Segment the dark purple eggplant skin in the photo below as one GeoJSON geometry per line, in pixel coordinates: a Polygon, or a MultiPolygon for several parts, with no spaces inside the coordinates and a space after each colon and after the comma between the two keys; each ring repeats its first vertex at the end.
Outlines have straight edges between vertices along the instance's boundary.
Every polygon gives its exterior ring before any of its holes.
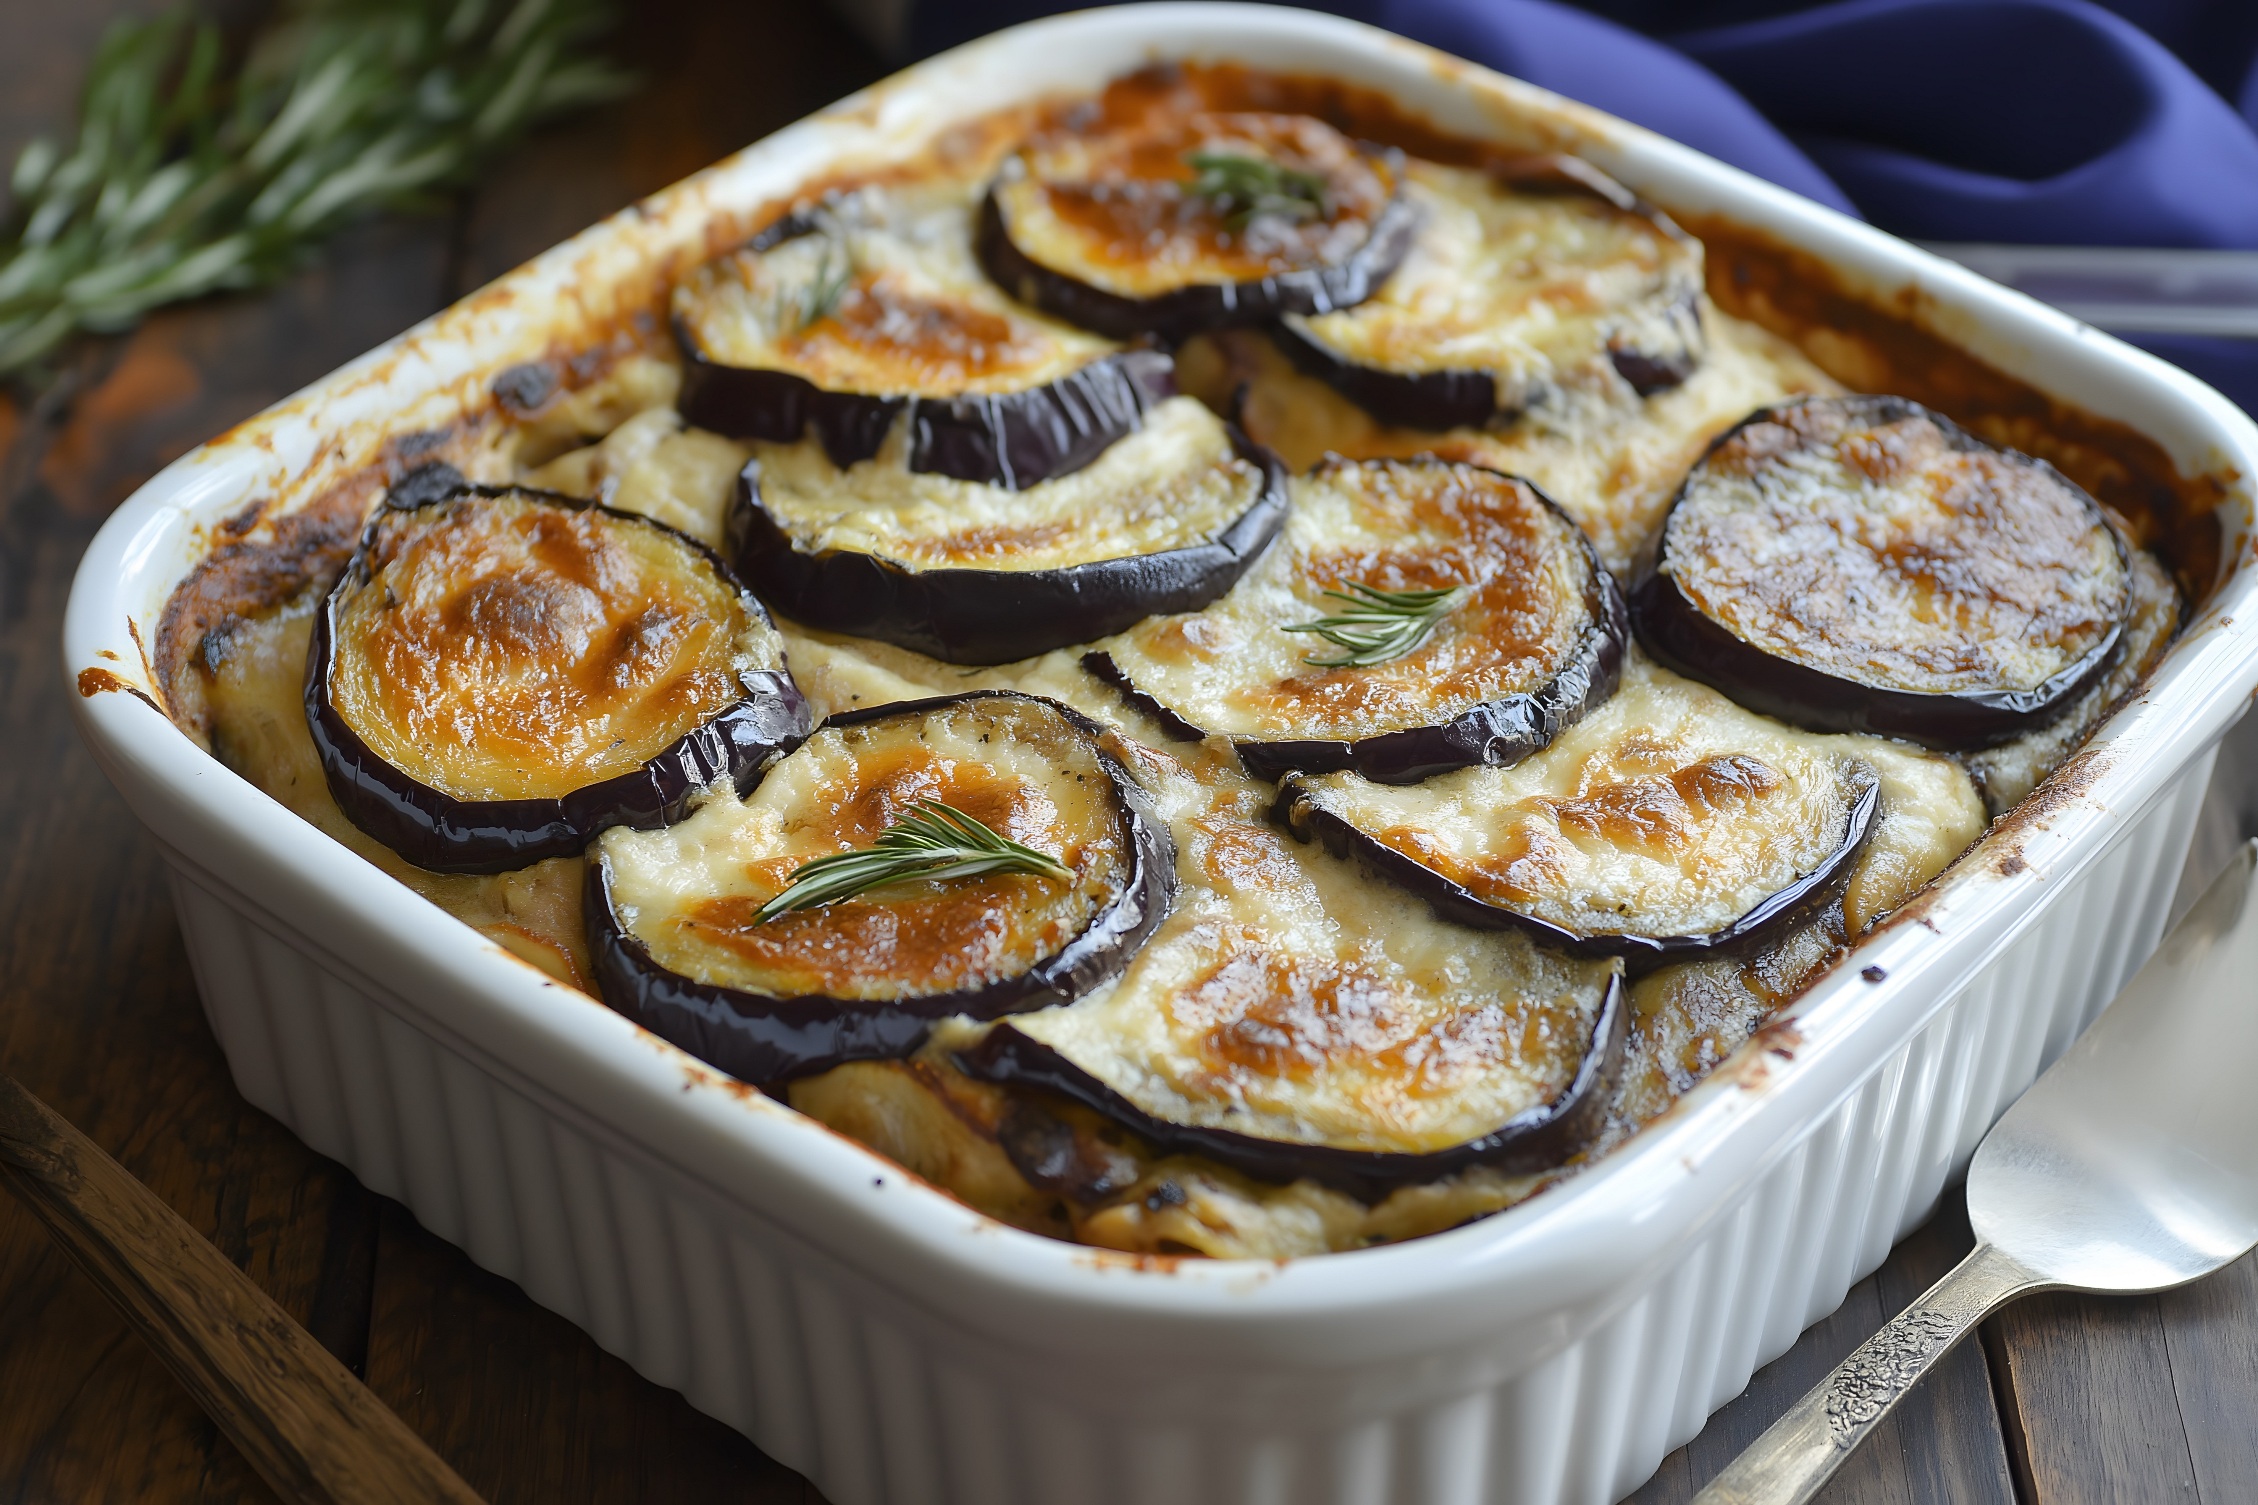
{"type": "MultiPolygon", "coordinates": [[[[710,360],[679,319],[674,329],[687,363],[678,408],[689,423],[731,437],[795,443],[812,430],[835,465],[844,467],[875,456],[899,415],[909,413],[909,469],[1018,489],[1080,469],[1141,425],[1146,411],[1176,393],[1173,358],[1154,348],[1129,349],[1098,357],[1057,381],[1015,392],[938,398],[828,390],[788,371],[727,366],[710,360]]],[[[820,228],[811,216],[793,215],[755,237],[748,248],[758,253],[820,228]]]]}
{"type": "Polygon", "coordinates": [[[1879,781],[1869,782],[1852,809],[1844,840],[1815,870],[1763,900],[1727,926],[1705,934],[1677,936],[1583,935],[1532,916],[1494,906],[1448,877],[1379,842],[1340,817],[1319,807],[1290,776],[1272,807],[1272,817],[1300,840],[1319,840],[1333,855],[1353,860],[1426,901],[1437,917],[1474,928],[1522,930],[1543,945],[1580,957],[1620,956],[1634,977],[1666,964],[1745,950],[1811,917],[1836,897],[1849,880],[1874,826],[1879,803],[1879,781]]]}
{"type": "Polygon", "coordinates": [[[844,468],[875,455],[909,398],[826,391],[803,378],[785,371],[725,366],[712,362],[677,324],[678,341],[686,359],[678,409],[689,424],[730,437],[793,444],[812,431],[834,464],[844,468]]]}
{"type": "MultiPolygon", "coordinates": [[[[1868,686],[1765,653],[1701,612],[1660,568],[1671,520],[1702,467],[1698,461],[1675,497],[1630,597],[1632,624],[1640,645],[1663,666],[1716,688],[1749,709],[1805,729],[1891,737],[1939,751],[1971,751],[2004,743],[2056,720],[2113,666],[2123,638],[2123,623],[2113,626],[2091,650],[2038,686],[2024,691],[1910,692],[1868,686]]],[[[1902,398],[1869,398],[1885,420],[1921,416],[1937,424],[1956,448],[1990,448],[1949,420],[1902,398]]],[[[1702,461],[1749,425],[1769,419],[1775,410],[1769,406],[1749,415],[1710,443],[1702,461]]],[[[2123,560],[2127,545],[2114,526],[2109,531],[2123,560]]],[[[2002,451],[2037,467],[2046,463],[2002,451]]]]}
{"type": "Polygon", "coordinates": [[[1358,1151],[1331,1146],[1296,1144],[1231,1131],[1176,1124],[1151,1115],[1055,1050],[1002,1023],[955,1059],[960,1068],[975,1079],[1054,1094],[1083,1105],[1145,1140],[1160,1154],[1196,1154],[1261,1181],[1284,1184],[1307,1178],[1373,1205],[1401,1187],[1431,1183],[1480,1166],[1520,1175],[1557,1167],[1590,1140],[1601,1127],[1623,1056],[1630,1012],[1621,975],[1611,978],[1588,1048],[1572,1082],[1554,1102],[1528,1110],[1481,1138],[1429,1153],[1358,1151]]]}
{"type": "Polygon", "coordinates": [[[1297,370],[1326,383],[1379,421],[1392,426],[1438,432],[1463,427],[1479,427],[1514,416],[1515,410],[1501,409],[1493,374],[1480,370],[1453,370],[1419,373],[1395,373],[1348,361],[1282,322],[1274,322],[1266,330],[1274,344],[1297,370]]]}
{"type": "Polygon", "coordinates": [[[1102,291],[1037,263],[1012,242],[993,190],[984,199],[976,232],[976,251],[988,275],[1012,296],[1076,325],[1119,340],[1149,335],[1173,346],[1195,334],[1220,328],[1263,324],[1285,313],[1317,314],[1350,307],[1370,297],[1400,263],[1415,239],[1420,216],[1399,187],[1373,221],[1369,235],[1355,251],[1338,263],[1280,273],[1250,282],[1194,285],[1144,300],[1102,291]]]}
{"type": "Polygon", "coordinates": [[[740,574],[787,617],[824,630],[885,641],[955,664],[1004,664],[1116,633],[1149,616],[1198,609],[1226,593],[1276,536],[1288,515],[1286,471],[1277,457],[1233,428],[1230,437],[1239,456],[1262,468],[1266,481],[1253,503],[1218,536],[1186,548],[1036,571],[957,569],[914,570],[880,556],[846,551],[802,553],[760,503],[757,459],[742,471],[730,520],[729,550],[740,574]]]}
{"type": "MultiPolygon", "coordinates": [[[[1326,383],[1379,421],[1397,427],[1439,432],[1460,427],[1479,427],[1511,420],[1523,410],[1499,404],[1495,377],[1483,370],[1452,370],[1401,374],[1352,362],[1280,321],[1267,327],[1273,343],[1297,370],[1326,383]]],[[[1676,386],[1692,375],[1699,362],[1689,350],[1657,355],[1624,347],[1609,349],[1610,363],[1642,399],[1676,386]]],[[[1690,317],[1699,320],[1698,300],[1687,301],[1690,317]]]]}
{"type": "MultiPolygon", "coordinates": [[[[329,675],[334,649],[334,613],[346,590],[367,582],[365,533],[362,551],[347,567],[316,614],[303,692],[308,726],[330,792],[348,820],[409,862],[433,872],[483,874],[515,870],[548,858],[580,855],[589,840],[614,825],[651,829],[683,819],[696,795],[724,775],[746,789],[773,757],[798,745],[813,727],[812,711],[788,671],[757,671],[740,676],[746,696],[677,740],[639,768],[553,798],[466,801],[433,789],[384,760],[354,731],[330,701],[329,675]]],[[[576,510],[591,509],[673,533],[652,520],[567,497],[516,488],[488,488],[458,484],[444,491],[428,483],[402,508],[402,488],[395,488],[387,503],[399,511],[439,504],[463,495],[527,494],[576,510]]],[[[721,558],[695,540],[675,535],[737,589],[748,609],[765,621],[768,615],[721,558]]]]}
{"type": "MultiPolygon", "coordinates": [[[[1100,751],[1132,853],[1128,882],[1079,935],[1024,974],[995,983],[879,1003],[814,995],[778,998],[698,981],[663,966],[621,924],[610,898],[608,865],[598,857],[588,865],[585,916],[596,979],[606,1004],[645,1028],[742,1081],[765,1087],[856,1060],[899,1059],[917,1051],[935,1022],[960,1015],[985,1020],[1069,1002],[1118,974],[1166,918],[1176,891],[1174,844],[1166,823],[1117,760],[1100,751]]],[[[825,726],[851,726],[986,699],[1040,700],[1011,691],[981,691],[853,710],[827,719],[825,726]]],[[[1043,700],[1093,740],[1105,729],[1065,705],[1043,700]]]]}
{"type": "Polygon", "coordinates": [[[938,399],[826,391],[789,372],[720,366],[694,347],[685,334],[680,338],[687,361],[680,410],[693,425],[733,437],[794,443],[812,429],[834,464],[843,468],[876,455],[899,414],[910,415],[908,466],[914,472],[939,474],[1018,490],[1081,469],[1140,426],[1147,411],[1176,393],[1173,358],[1155,349],[1126,350],[1099,357],[1056,381],[1019,392],[938,399]]]}
{"type": "MultiPolygon", "coordinates": [[[[1689,379],[1698,367],[1699,358],[1690,347],[1658,354],[1629,347],[1610,347],[1609,358],[1616,371],[1642,399],[1675,387],[1689,379]]],[[[1699,297],[1689,297],[1680,306],[1685,315],[1699,327],[1701,317],[1699,297]]]]}
{"type": "MultiPolygon", "coordinates": [[[[1438,725],[1395,731],[1353,741],[1320,739],[1273,741],[1233,740],[1243,767],[1253,777],[1275,783],[1296,772],[1315,774],[1349,769],[1376,783],[1408,784],[1468,766],[1510,766],[1536,754],[1615,693],[1630,632],[1622,593],[1580,530],[1576,535],[1593,561],[1593,620],[1560,672],[1539,690],[1477,705],[1438,725]]],[[[1107,653],[1095,650],[1082,659],[1085,670],[1119,690],[1125,701],[1154,719],[1172,740],[1195,741],[1210,735],[1138,688],[1107,653]]]]}

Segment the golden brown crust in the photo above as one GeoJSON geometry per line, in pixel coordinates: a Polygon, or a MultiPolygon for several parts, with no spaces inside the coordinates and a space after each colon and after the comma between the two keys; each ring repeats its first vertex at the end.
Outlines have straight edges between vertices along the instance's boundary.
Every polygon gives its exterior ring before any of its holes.
{"type": "MultiPolygon", "coordinates": [[[[1041,210],[1070,260],[1061,269],[1127,296],[1142,297],[1192,282],[1247,282],[1340,260],[1364,240],[1395,187],[1393,172],[1330,127],[1310,117],[1273,112],[1206,112],[1149,116],[1095,139],[1081,132],[1062,132],[1033,146],[1024,158],[1025,176],[999,185],[999,197],[1019,239],[1024,216],[1041,210]],[[1198,153],[1261,162],[1314,181],[1323,203],[1297,219],[1274,213],[1247,217],[1243,207],[1194,192],[1198,153]]],[[[1035,242],[1021,248],[1048,262],[1035,242]]]]}
{"type": "Polygon", "coordinates": [[[404,512],[387,509],[370,532],[365,582],[346,588],[335,606],[330,695],[340,714],[388,762],[441,792],[467,799],[549,798],[635,768],[742,697],[740,642],[755,625],[740,592],[695,545],[648,524],[602,511],[514,495],[466,497],[404,512]]]}

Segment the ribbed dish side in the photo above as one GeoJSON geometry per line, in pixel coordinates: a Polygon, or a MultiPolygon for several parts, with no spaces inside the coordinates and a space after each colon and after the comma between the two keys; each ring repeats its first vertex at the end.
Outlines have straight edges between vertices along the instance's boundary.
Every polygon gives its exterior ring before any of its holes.
{"type": "Polygon", "coordinates": [[[1999,1112],[2071,1041],[2155,945],[2210,770],[2201,758],[2016,940],[1629,1301],[1575,1344],[1508,1382],[1403,1413],[1332,1419],[1305,1432],[1251,1435],[1195,1414],[1147,1425],[1072,1410],[1071,1392],[998,1357],[924,1338],[932,1326],[788,1234],[514,1089],[384,1004],[383,991],[340,977],[180,853],[168,852],[177,906],[208,1016],[244,1095],[495,1272],[815,1482],[836,1505],[1423,1505],[1618,1500],[1886,1256],[1893,1241],[1922,1221],[1999,1112]]]}

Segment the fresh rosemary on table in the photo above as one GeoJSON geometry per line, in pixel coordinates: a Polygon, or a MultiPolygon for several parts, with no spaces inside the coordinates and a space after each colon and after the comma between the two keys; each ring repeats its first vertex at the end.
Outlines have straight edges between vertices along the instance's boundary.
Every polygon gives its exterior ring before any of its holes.
{"type": "Polygon", "coordinates": [[[922,800],[895,818],[868,848],[812,859],[796,868],[783,891],[762,905],[753,918],[756,926],[789,912],[816,907],[889,885],[916,879],[941,880],[1014,872],[1071,881],[1073,871],[1045,853],[1007,839],[977,819],[940,801],[922,800]]]}
{"type": "Polygon", "coordinates": [[[1286,632],[1314,634],[1344,651],[1340,656],[1325,658],[1305,655],[1304,662],[1316,667],[1367,667],[1402,657],[1422,645],[1465,596],[1464,586],[1396,591],[1383,590],[1360,582],[1351,582],[1345,590],[1326,590],[1325,596],[1343,602],[1350,609],[1312,621],[1283,627],[1286,632]]]}
{"type": "Polygon", "coordinates": [[[1187,154],[1185,161],[1197,173],[1188,191],[1194,196],[1212,201],[1220,208],[1232,209],[1225,223],[1234,230],[1242,229],[1257,217],[1274,216],[1297,222],[1323,216],[1327,207],[1324,179],[1314,174],[1284,168],[1266,159],[1242,154],[1198,151],[1187,154]]]}
{"type": "Polygon", "coordinates": [[[423,208],[464,183],[537,123],[625,92],[633,82],[590,45],[615,20],[611,0],[297,0],[232,63],[217,26],[182,14],[112,23],[99,45],[83,94],[75,143],[35,140],[20,154],[11,177],[12,210],[0,243],[0,377],[27,372],[76,331],[123,331],[154,307],[218,290],[258,287],[280,278],[343,223],[377,208],[423,208]]]}

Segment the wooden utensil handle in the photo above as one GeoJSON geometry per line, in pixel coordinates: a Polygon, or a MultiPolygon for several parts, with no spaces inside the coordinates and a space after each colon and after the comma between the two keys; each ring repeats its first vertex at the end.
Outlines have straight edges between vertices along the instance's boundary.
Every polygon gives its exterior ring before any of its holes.
{"type": "Polygon", "coordinates": [[[316,1505],[478,1505],[479,1497],[370,1391],[185,1221],[94,1144],[9,1077],[0,1074],[0,1174],[67,1252],[124,1314],[258,1472],[284,1499],[316,1505]]]}
{"type": "Polygon", "coordinates": [[[1805,1505],[1932,1364],[1989,1314],[2014,1297],[2052,1285],[1994,1246],[1980,1243],[1964,1261],[1865,1342],[1791,1408],[1694,1498],[1693,1505],[1805,1505]]]}

